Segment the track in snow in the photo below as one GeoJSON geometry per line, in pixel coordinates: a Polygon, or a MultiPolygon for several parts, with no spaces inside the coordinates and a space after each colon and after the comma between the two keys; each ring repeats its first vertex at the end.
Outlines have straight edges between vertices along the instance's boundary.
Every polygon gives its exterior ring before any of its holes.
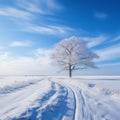
{"type": "MultiPolygon", "coordinates": [[[[91,95],[87,90],[83,90],[79,85],[75,85],[69,82],[66,82],[54,80],[49,78],[50,79],[42,79],[35,82],[29,83],[21,86],[10,88],[12,89],[5,89],[1,92],[0,93],[0,107],[3,108],[0,112],[0,120],[98,120],[117,120],[117,118],[110,116],[109,107],[111,110],[111,106],[106,102],[98,100],[98,97],[91,95]],[[104,109],[105,107],[108,107],[105,112],[104,109]],[[97,113],[97,109],[95,108],[100,108],[97,113]]],[[[114,108],[113,111],[115,110],[114,108]]]]}
{"type": "Polygon", "coordinates": [[[64,119],[69,120],[74,120],[75,118],[76,102],[74,92],[69,88],[53,81],[49,80],[45,79],[47,80],[41,80],[31,84],[19,86],[20,87],[14,87],[9,90],[7,89],[1,92],[0,96],[1,98],[0,102],[3,102],[4,104],[4,100],[7,103],[4,109],[0,113],[1,119],[4,120],[60,120],[64,119]],[[39,89],[41,87],[43,87],[44,84],[44,88],[40,92],[39,89]],[[46,85],[47,83],[49,85],[47,86],[46,85]],[[49,87],[49,89],[47,88],[48,87],[49,87]]]}
{"type": "MultiPolygon", "coordinates": [[[[40,99],[37,99],[34,103],[36,104],[37,102],[37,106],[33,107],[30,108],[19,116],[19,120],[24,120],[22,119],[29,120],[75,120],[76,105],[76,101],[74,93],[72,90],[72,89],[66,87],[52,81],[48,80],[49,81],[51,82],[52,89],[47,93],[40,99]]],[[[18,118],[14,118],[13,120],[18,120],[18,118]]],[[[32,106],[34,106],[33,104],[32,106]]]]}
{"type": "MultiPolygon", "coordinates": [[[[74,115],[73,119],[70,120],[94,120],[93,115],[91,111],[91,109],[86,100],[85,99],[85,95],[84,97],[83,92],[81,88],[79,88],[76,86],[69,84],[67,84],[63,83],[65,84],[62,83],[63,86],[67,86],[65,87],[70,91],[68,92],[72,92],[72,97],[73,95],[72,99],[74,102],[74,108],[73,106],[74,110],[74,115]]],[[[70,119],[65,119],[68,120],[70,119]]]]}

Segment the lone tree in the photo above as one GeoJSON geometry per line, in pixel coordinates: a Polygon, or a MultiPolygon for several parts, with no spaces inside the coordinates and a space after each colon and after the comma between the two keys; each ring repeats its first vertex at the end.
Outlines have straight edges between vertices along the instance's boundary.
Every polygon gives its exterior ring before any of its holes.
{"type": "Polygon", "coordinates": [[[76,37],[72,37],[65,39],[58,43],[56,46],[52,56],[53,62],[54,64],[59,66],[63,72],[63,70],[64,70],[68,71],[69,75],[69,77],[72,77],[72,73],[75,69],[76,70],[82,69],[88,67],[96,68],[96,66],[94,64],[93,60],[94,58],[98,58],[98,56],[94,53],[89,50],[86,45],[84,41],[76,37]]]}

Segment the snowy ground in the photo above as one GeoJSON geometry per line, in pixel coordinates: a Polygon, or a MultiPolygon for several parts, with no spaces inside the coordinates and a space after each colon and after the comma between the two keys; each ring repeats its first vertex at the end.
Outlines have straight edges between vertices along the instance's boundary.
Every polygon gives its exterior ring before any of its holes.
{"type": "Polygon", "coordinates": [[[0,120],[120,120],[120,76],[92,76],[84,77],[86,76],[79,77],[75,77],[71,79],[67,78],[68,77],[63,77],[31,76],[1,76],[0,79],[0,120]]]}

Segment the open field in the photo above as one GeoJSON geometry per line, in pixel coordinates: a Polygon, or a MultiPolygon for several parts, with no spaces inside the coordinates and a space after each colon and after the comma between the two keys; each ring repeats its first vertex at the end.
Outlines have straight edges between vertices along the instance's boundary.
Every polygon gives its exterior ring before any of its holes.
{"type": "Polygon", "coordinates": [[[120,76],[87,76],[89,77],[84,76],[71,78],[63,77],[41,76],[1,76],[0,79],[0,119],[3,120],[119,120],[120,118],[120,113],[119,115],[120,107],[120,76]]]}

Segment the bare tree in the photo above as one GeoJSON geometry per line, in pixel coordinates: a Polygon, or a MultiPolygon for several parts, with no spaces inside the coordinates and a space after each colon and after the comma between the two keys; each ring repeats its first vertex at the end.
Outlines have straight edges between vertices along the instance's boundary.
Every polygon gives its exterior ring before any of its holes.
{"type": "Polygon", "coordinates": [[[69,74],[69,77],[72,77],[72,71],[82,69],[88,67],[96,68],[96,66],[94,64],[93,59],[98,57],[95,53],[91,52],[87,47],[85,42],[82,40],[76,37],[71,37],[66,39],[65,39],[58,43],[56,46],[52,56],[53,62],[55,64],[62,68],[61,69],[63,72],[63,70],[67,70],[69,74]]]}

